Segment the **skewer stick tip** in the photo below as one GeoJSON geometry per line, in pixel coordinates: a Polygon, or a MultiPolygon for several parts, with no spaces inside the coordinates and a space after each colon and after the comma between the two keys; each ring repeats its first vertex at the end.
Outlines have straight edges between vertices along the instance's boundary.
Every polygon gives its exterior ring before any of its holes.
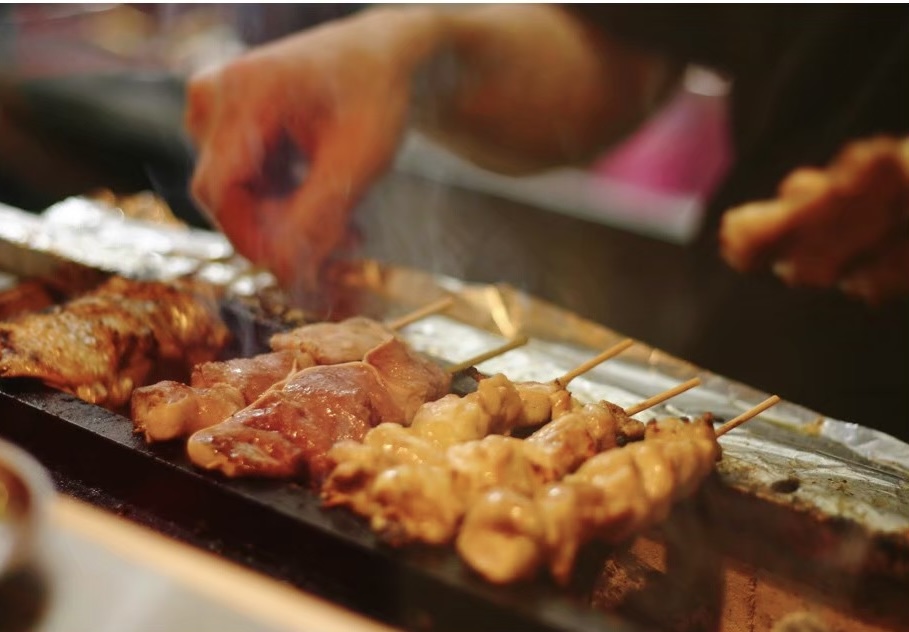
{"type": "Polygon", "coordinates": [[[450,374],[455,374],[468,368],[527,344],[530,339],[525,335],[521,334],[512,338],[504,344],[489,350],[478,355],[448,367],[447,370],[450,374]]]}
{"type": "Polygon", "coordinates": [[[701,384],[700,378],[696,377],[688,380],[672,388],[668,389],[632,406],[625,409],[626,414],[633,415],[652,407],[701,384]]]}
{"type": "Polygon", "coordinates": [[[432,315],[445,311],[453,305],[454,301],[454,297],[450,296],[445,296],[386,323],[387,327],[393,330],[399,330],[412,323],[432,315]]]}
{"type": "Polygon", "coordinates": [[[571,381],[581,375],[589,371],[598,365],[618,355],[633,345],[634,341],[629,338],[618,343],[559,377],[555,381],[559,386],[564,388],[571,381]]]}
{"type": "Polygon", "coordinates": [[[775,394],[754,407],[721,425],[715,432],[717,437],[721,436],[748,421],[776,404],[780,401],[780,397],[775,394]]]}

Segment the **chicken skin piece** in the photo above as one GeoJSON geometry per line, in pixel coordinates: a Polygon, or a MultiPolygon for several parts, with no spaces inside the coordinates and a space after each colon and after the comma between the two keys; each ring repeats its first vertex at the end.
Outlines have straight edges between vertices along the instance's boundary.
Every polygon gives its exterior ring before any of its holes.
{"type": "Polygon", "coordinates": [[[161,363],[175,363],[188,369],[196,363],[212,360],[227,342],[229,332],[219,317],[213,289],[203,284],[143,282],[114,277],[93,291],[62,305],[41,313],[26,314],[0,324],[0,376],[36,378],[51,386],[71,393],[88,402],[115,408],[127,402],[134,388],[145,383],[153,369],[161,363]]]}

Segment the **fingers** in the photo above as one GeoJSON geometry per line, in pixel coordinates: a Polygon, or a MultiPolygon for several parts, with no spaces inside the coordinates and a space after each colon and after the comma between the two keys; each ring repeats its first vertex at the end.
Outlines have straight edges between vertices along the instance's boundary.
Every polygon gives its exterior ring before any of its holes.
{"type": "Polygon", "coordinates": [[[890,239],[895,231],[902,228],[903,220],[909,213],[909,182],[904,174],[895,141],[875,140],[852,144],[847,148],[829,169],[829,186],[812,199],[803,202],[804,208],[813,207],[814,212],[805,214],[805,221],[797,226],[786,249],[778,258],[775,271],[787,284],[830,287],[859,260],[863,259],[890,239]]]}
{"type": "Polygon", "coordinates": [[[820,193],[828,185],[829,179],[826,173],[822,170],[814,168],[801,168],[792,172],[789,176],[784,179],[779,188],[779,197],[794,201],[797,200],[809,199],[820,193]]]}
{"type": "Polygon", "coordinates": [[[909,167],[903,161],[900,141],[885,136],[849,143],[832,163],[829,170],[843,188],[847,189],[861,184],[866,171],[890,167],[894,167],[909,172],[909,167]]]}
{"type": "Polygon", "coordinates": [[[803,224],[808,223],[813,216],[823,212],[823,207],[818,203],[830,189],[830,177],[821,170],[805,168],[796,170],[781,183],[778,199],[750,203],[727,212],[721,220],[720,237],[721,252],[724,258],[734,268],[742,272],[757,269],[777,257],[787,238],[803,224]]]}
{"type": "Polygon", "coordinates": [[[269,265],[285,287],[312,286],[322,265],[345,241],[347,237],[352,209],[378,175],[384,171],[394,154],[394,146],[383,138],[371,138],[370,126],[359,125],[352,121],[347,121],[342,129],[335,130],[322,139],[315,154],[305,183],[288,200],[279,202],[283,208],[272,215],[279,220],[267,229],[270,248],[269,265]]]}
{"type": "Polygon", "coordinates": [[[909,237],[885,250],[871,261],[847,275],[840,283],[840,289],[848,295],[872,304],[879,304],[902,295],[909,294],[909,237]]]}
{"type": "Polygon", "coordinates": [[[272,269],[285,286],[314,286],[320,266],[343,243],[352,207],[382,170],[390,163],[407,118],[409,98],[405,76],[398,73],[379,48],[364,44],[360,30],[317,31],[258,49],[220,70],[196,77],[189,86],[185,126],[200,149],[191,185],[193,196],[222,229],[243,256],[272,269]],[[302,156],[307,162],[305,178],[293,170],[295,159],[302,156]]]}
{"type": "Polygon", "coordinates": [[[266,153],[266,142],[265,131],[249,120],[239,120],[230,125],[219,125],[202,147],[197,160],[191,183],[191,194],[215,222],[224,227],[226,220],[225,216],[234,205],[232,197],[253,186],[260,179],[262,166],[266,153]]]}
{"type": "Polygon", "coordinates": [[[904,234],[909,215],[909,168],[904,164],[899,143],[890,139],[873,139],[852,144],[841,153],[827,170],[799,169],[783,181],[776,200],[748,204],[728,212],[723,219],[720,234],[721,252],[730,265],[742,271],[768,266],[786,283],[799,286],[834,287],[857,270],[866,271],[846,284],[860,286],[867,295],[867,285],[874,279],[881,279],[888,287],[900,285],[886,273],[902,261],[896,254],[878,259],[878,252],[890,250],[894,241],[904,234]],[[869,268],[868,260],[878,262],[869,268]]]}
{"type": "Polygon", "coordinates": [[[238,253],[258,265],[267,265],[267,255],[269,247],[267,242],[267,238],[263,233],[262,226],[269,224],[269,218],[258,197],[246,188],[238,186],[234,188],[224,196],[224,202],[218,212],[217,225],[228,238],[238,253]]]}
{"type": "Polygon", "coordinates": [[[305,186],[280,214],[274,214],[279,220],[262,230],[268,245],[265,262],[286,289],[308,291],[315,288],[323,265],[344,239],[352,202],[344,191],[326,183],[316,184],[305,186]]]}
{"type": "Polygon", "coordinates": [[[350,216],[353,207],[393,155],[392,151],[367,151],[381,144],[358,144],[365,136],[345,127],[344,131],[328,134],[314,150],[305,180],[293,190],[283,195],[263,195],[260,184],[232,184],[223,196],[218,215],[218,223],[238,252],[257,264],[267,266],[287,290],[308,292],[316,288],[320,270],[328,258],[347,240],[350,216]]]}
{"type": "Polygon", "coordinates": [[[186,129],[199,151],[190,185],[191,195],[201,208],[231,241],[237,252],[258,264],[264,263],[267,244],[260,227],[264,220],[260,214],[259,203],[253,191],[265,158],[267,139],[272,136],[277,115],[271,107],[261,111],[257,101],[239,98],[234,66],[198,75],[191,80],[188,87],[185,121],[186,129]]]}
{"type": "Polygon", "coordinates": [[[280,133],[281,104],[269,96],[272,88],[267,80],[250,81],[250,72],[242,62],[235,62],[226,68],[197,76],[190,82],[185,120],[187,130],[199,149],[191,186],[192,196],[212,219],[222,226],[233,224],[234,218],[224,218],[225,214],[238,206],[233,196],[241,195],[242,189],[259,180],[268,147],[280,133]]]}
{"type": "Polygon", "coordinates": [[[247,187],[237,187],[225,196],[218,219],[220,227],[231,240],[237,252],[256,264],[269,268],[286,289],[315,290],[320,269],[326,260],[344,239],[352,201],[348,188],[341,185],[338,176],[333,179],[310,177],[299,190],[286,197],[264,197],[247,187]]]}
{"type": "Polygon", "coordinates": [[[200,141],[206,134],[216,92],[216,80],[214,71],[207,71],[193,76],[187,84],[186,107],[184,115],[184,126],[194,143],[198,145],[200,141]]]}
{"type": "Polygon", "coordinates": [[[788,231],[794,220],[794,204],[778,199],[750,203],[727,212],[721,220],[720,235],[720,244],[721,254],[730,266],[741,272],[752,271],[766,264],[773,250],[788,231]]]}

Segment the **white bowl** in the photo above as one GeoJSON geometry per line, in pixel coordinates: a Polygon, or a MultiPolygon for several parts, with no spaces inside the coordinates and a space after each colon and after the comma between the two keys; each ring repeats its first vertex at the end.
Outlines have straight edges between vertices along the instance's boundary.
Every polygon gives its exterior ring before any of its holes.
{"type": "Polygon", "coordinates": [[[21,449],[0,439],[0,579],[34,562],[44,526],[47,507],[53,492],[51,480],[42,466],[31,456],[21,449]]]}

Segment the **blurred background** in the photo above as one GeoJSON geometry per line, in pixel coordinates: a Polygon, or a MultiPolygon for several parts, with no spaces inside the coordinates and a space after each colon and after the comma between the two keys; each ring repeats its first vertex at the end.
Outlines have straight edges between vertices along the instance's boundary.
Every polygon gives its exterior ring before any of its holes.
{"type": "Polygon", "coordinates": [[[257,44],[360,9],[358,5],[208,5],[43,4],[37,5],[3,5],[0,9],[2,57],[0,61],[0,201],[29,210],[42,209],[64,197],[104,186],[122,194],[151,188],[167,199],[180,216],[196,226],[205,223],[186,196],[187,183],[192,166],[192,154],[182,129],[184,79],[207,65],[220,63],[257,44]]]}
{"type": "MultiPolygon", "coordinates": [[[[208,65],[224,62],[250,47],[363,9],[361,4],[284,5],[78,4],[43,5],[2,5],[0,15],[0,202],[29,210],[39,211],[66,197],[104,188],[123,194],[152,189],[164,198],[180,218],[197,227],[207,224],[186,194],[194,156],[182,130],[183,88],[186,77],[208,65]]],[[[471,166],[415,134],[404,143],[395,170],[446,185],[461,187],[679,243],[691,241],[699,225],[704,200],[720,178],[729,160],[725,131],[725,81],[701,69],[691,67],[677,93],[643,129],[587,168],[562,169],[531,177],[507,178],[471,166]]]]}

